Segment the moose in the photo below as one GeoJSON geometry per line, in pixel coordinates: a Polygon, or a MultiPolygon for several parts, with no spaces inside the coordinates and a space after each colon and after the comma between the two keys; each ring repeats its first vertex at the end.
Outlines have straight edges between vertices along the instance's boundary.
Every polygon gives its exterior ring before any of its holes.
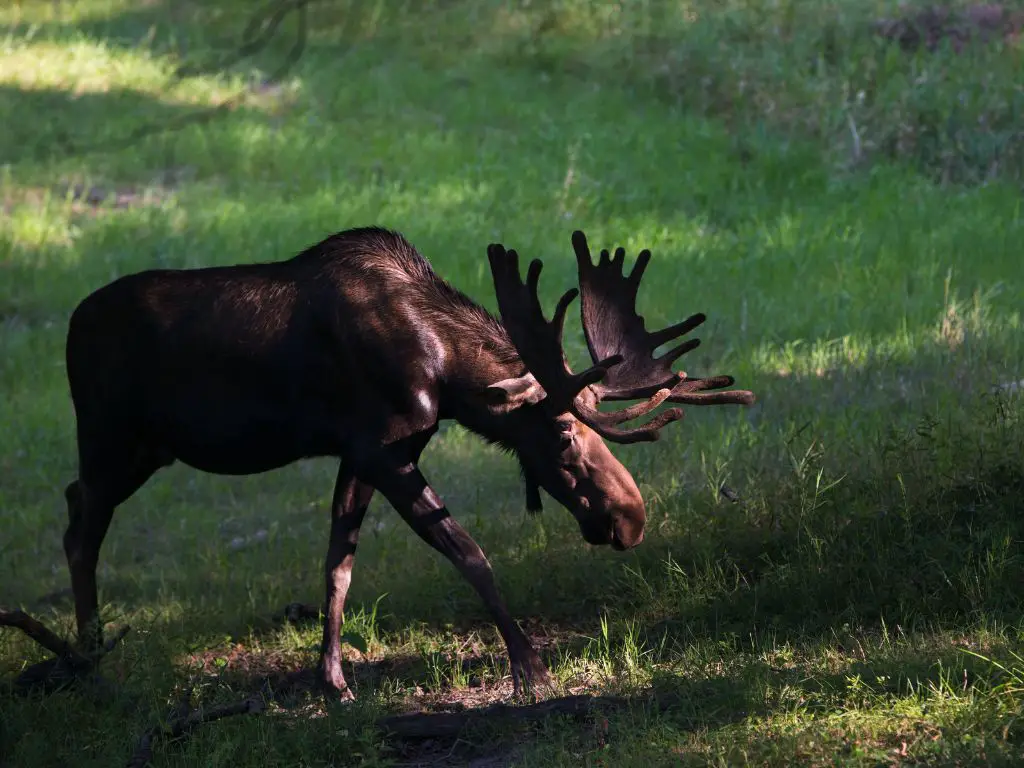
{"type": "Polygon", "coordinates": [[[103,647],[96,574],[99,553],[114,511],[157,471],[178,461],[200,471],[229,475],[259,474],[310,457],[339,458],[324,575],[326,594],[318,679],[329,698],[354,699],[341,667],[340,629],[360,528],[373,494],[378,490],[422,539],[451,561],[487,606],[506,644],[515,694],[551,682],[549,671],[499,595],[486,554],[452,516],[417,465],[441,419],[451,419],[517,457],[529,511],[541,510],[540,488],[572,513],[586,542],[625,551],[642,543],[646,506],[633,478],[603,441],[625,444],[657,440],[661,428],[684,415],[680,407],[667,408],[634,429],[619,426],[654,411],[662,403],[701,405],[754,403],[751,391],[720,391],[734,384],[732,376],[690,378],[670,366],[700,340],[686,340],[657,358],[654,350],[704,323],[699,313],[663,330],[648,332],[634,304],[651,251],[642,250],[628,276],[623,272],[625,249],[603,250],[595,264],[582,231],[572,235],[580,286],[566,292],[547,321],[537,293],[542,261],[533,260],[523,283],[516,251],[492,243],[487,250],[501,320],[445,281],[403,235],[385,228],[369,227],[340,231],[284,261],[178,270],[156,269],[122,276],[86,297],[70,316],[66,347],[67,372],[77,426],[78,476],[65,490],[69,521],[63,540],[75,604],[78,648],[84,657],[97,659],[103,647]],[[561,342],[567,308],[580,295],[582,322],[593,365],[578,374],[570,369],[561,342]],[[619,411],[600,411],[599,402],[641,400],[619,411]]]}

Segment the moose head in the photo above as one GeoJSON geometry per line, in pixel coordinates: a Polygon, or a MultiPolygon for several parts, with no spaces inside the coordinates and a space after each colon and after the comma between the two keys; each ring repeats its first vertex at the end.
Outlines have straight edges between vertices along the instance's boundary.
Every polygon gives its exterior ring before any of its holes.
{"type": "Polygon", "coordinates": [[[487,248],[501,320],[529,372],[521,376],[497,381],[485,389],[486,400],[494,411],[519,412],[513,441],[526,480],[529,509],[540,510],[539,485],[574,515],[587,542],[625,551],[643,540],[646,517],[645,504],[632,476],[607,447],[604,440],[622,444],[658,440],[660,429],[684,416],[681,408],[674,407],[657,414],[641,426],[623,429],[619,425],[650,413],[665,402],[694,405],[753,404],[756,399],[750,391],[708,392],[733,385],[733,377],[725,375],[689,379],[684,372],[671,370],[675,360],[701,343],[692,338],[655,357],[656,349],[696,329],[707,319],[701,312],[663,330],[649,332],[636,309],[637,290],[652,255],[648,249],[642,250],[628,276],[624,274],[625,249],[602,250],[595,265],[584,232],[576,231],[571,237],[578,264],[579,288],[568,289],[558,302],[551,320],[546,319],[537,294],[542,263],[538,258],[530,263],[525,284],[520,277],[518,252],[494,243],[487,248]],[[579,374],[571,370],[564,354],[562,336],[567,310],[578,294],[581,298],[582,324],[593,365],[579,374]],[[602,401],[643,400],[632,406],[611,412],[597,409],[602,401]]]}

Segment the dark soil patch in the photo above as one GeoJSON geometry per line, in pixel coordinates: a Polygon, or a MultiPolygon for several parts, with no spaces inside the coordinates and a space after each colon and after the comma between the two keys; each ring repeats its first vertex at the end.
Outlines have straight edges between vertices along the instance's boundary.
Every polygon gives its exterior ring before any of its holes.
{"type": "Polygon", "coordinates": [[[961,53],[971,43],[990,44],[1000,41],[1010,44],[1018,41],[1024,26],[1024,10],[1012,10],[999,3],[971,5],[961,9],[933,6],[909,12],[895,19],[882,19],[875,24],[875,32],[882,37],[897,42],[904,51],[911,52],[918,50],[922,45],[930,52],[935,52],[946,39],[956,53],[961,53]]]}

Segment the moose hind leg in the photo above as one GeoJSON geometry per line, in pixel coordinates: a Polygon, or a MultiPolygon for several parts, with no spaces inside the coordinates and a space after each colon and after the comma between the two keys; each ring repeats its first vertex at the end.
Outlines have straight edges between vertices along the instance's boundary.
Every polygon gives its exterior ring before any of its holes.
{"type": "Polygon", "coordinates": [[[321,650],[320,676],[325,692],[332,693],[343,700],[355,699],[342,672],[340,633],[343,621],[343,612],[350,581],[360,529],[374,491],[374,487],[358,481],[343,462],[339,469],[331,509],[332,517],[329,546],[325,563],[326,607],[321,650]]]}
{"type": "Polygon", "coordinates": [[[99,652],[103,645],[102,626],[98,612],[96,572],[100,549],[109,527],[115,508],[142,486],[160,466],[168,464],[147,453],[136,455],[132,461],[111,465],[102,472],[97,472],[91,467],[86,471],[80,471],[80,477],[68,485],[65,491],[69,520],[63,539],[74,598],[79,648],[87,655],[99,652]]]}

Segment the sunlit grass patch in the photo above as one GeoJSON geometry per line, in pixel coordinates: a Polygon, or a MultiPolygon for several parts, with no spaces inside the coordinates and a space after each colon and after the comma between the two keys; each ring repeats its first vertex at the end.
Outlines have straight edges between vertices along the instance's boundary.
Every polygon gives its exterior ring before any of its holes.
{"type": "Polygon", "coordinates": [[[174,77],[174,69],[161,57],[155,56],[143,46],[130,50],[110,47],[101,42],[83,38],[73,42],[29,42],[9,43],[2,49],[3,65],[0,69],[0,87],[15,86],[24,91],[61,91],[73,100],[91,93],[107,93],[114,90],[130,90],[152,94],[160,101],[170,104],[206,105],[218,103],[233,95],[243,82],[219,82],[220,78],[200,77],[181,79],[174,77]]]}

